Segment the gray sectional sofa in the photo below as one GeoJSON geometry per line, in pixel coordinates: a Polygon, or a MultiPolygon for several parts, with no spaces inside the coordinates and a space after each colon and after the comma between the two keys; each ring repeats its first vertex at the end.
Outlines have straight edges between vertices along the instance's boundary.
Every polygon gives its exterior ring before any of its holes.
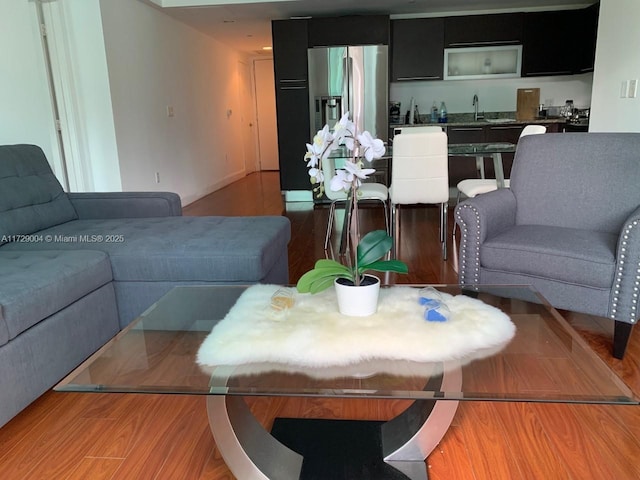
{"type": "Polygon", "coordinates": [[[176,194],[159,192],[66,194],[56,179],[41,149],[33,145],[0,145],[0,427],[52,386],[174,286],[194,284],[288,283],[287,247],[290,237],[290,222],[284,217],[182,217],[180,199],[176,194]]]}

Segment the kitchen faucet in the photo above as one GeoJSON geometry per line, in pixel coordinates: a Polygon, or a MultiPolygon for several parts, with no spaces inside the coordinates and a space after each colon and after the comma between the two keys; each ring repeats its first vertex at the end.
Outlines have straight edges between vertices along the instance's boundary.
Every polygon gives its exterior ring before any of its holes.
{"type": "Polygon", "coordinates": [[[474,121],[476,121],[480,119],[484,119],[484,113],[483,111],[483,115],[479,115],[478,111],[479,109],[479,100],[477,94],[474,94],[473,99],[473,106],[475,107],[474,114],[474,121]]]}

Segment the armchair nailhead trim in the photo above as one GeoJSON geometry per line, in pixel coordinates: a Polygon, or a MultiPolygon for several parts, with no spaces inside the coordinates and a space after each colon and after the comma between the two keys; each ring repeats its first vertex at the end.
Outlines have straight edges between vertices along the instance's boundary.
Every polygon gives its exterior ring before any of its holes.
{"type": "MultiPolygon", "coordinates": [[[[623,279],[623,273],[625,269],[625,254],[627,250],[627,240],[628,240],[633,228],[637,226],[640,221],[636,220],[627,225],[623,234],[620,251],[621,251],[615,282],[615,287],[614,296],[610,308],[610,318],[616,319],[619,300],[620,289],[623,279]]],[[[638,290],[638,286],[640,283],[640,261],[638,261],[633,291],[634,292],[631,296],[630,315],[627,320],[633,324],[637,321],[638,290]]]]}
{"type": "Polygon", "coordinates": [[[480,243],[479,239],[480,235],[480,218],[477,208],[469,205],[461,205],[460,208],[471,209],[475,216],[477,238],[475,244],[475,254],[473,260],[473,265],[467,265],[466,255],[468,244],[468,227],[462,218],[459,209],[456,213],[456,217],[461,229],[461,247],[460,270],[460,283],[466,284],[468,283],[475,284],[479,284],[479,247],[480,243]],[[470,269],[473,269],[473,280],[469,279],[470,269]]]}

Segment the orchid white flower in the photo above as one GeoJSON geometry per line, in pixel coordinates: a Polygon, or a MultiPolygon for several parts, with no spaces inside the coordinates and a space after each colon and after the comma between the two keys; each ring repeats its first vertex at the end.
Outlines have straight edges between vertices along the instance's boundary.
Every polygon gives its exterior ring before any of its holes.
{"type": "Polygon", "coordinates": [[[309,176],[316,181],[314,182],[316,183],[320,183],[324,181],[324,175],[322,170],[317,168],[310,168],[309,171],[309,176]]]}
{"type": "Polygon", "coordinates": [[[318,166],[320,162],[320,156],[322,152],[315,144],[306,144],[307,151],[304,157],[305,161],[307,161],[307,167],[314,168],[318,166]]]}
{"type": "Polygon", "coordinates": [[[369,131],[364,131],[362,134],[358,135],[357,139],[363,149],[363,153],[366,159],[370,162],[375,158],[381,158],[384,154],[386,150],[383,141],[379,139],[373,138],[369,131]]]}
{"type": "Polygon", "coordinates": [[[330,183],[330,187],[332,191],[338,191],[343,190],[348,192],[351,187],[353,180],[353,174],[341,169],[336,171],[336,175],[331,179],[330,183]]]}
{"type": "Polygon", "coordinates": [[[361,162],[353,163],[355,162],[346,162],[344,167],[347,172],[351,174],[351,178],[356,180],[356,185],[359,187],[364,179],[368,178],[368,174],[369,175],[375,172],[375,169],[365,169],[361,168],[361,162]]]}
{"type": "Polygon", "coordinates": [[[334,128],[334,133],[337,144],[344,144],[349,150],[353,150],[355,146],[354,136],[355,128],[355,124],[348,118],[349,114],[347,111],[342,117],[339,122],[337,122],[334,128]]]}
{"type": "Polygon", "coordinates": [[[324,125],[326,126],[314,136],[312,144],[306,144],[307,150],[304,159],[307,163],[307,167],[312,168],[321,167],[321,163],[322,159],[327,158],[330,153],[337,148],[337,146],[334,135],[330,131],[328,125],[324,125]]]}
{"type": "Polygon", "coordinates": [[[323,129],[317,132],[317,133],[313,140],[316,151],[320,152],[320,156],[321,154],[324,159],[330,151],[336,148],[334,140],[336,140],[334,136],[330,131],[328,125],[325,125],[323,129]]]}

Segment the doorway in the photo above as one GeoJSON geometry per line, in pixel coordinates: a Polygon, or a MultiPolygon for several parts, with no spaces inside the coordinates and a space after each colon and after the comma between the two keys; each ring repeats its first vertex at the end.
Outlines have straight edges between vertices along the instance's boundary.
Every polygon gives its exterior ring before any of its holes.
{"type": "Polygon", "coordinates": [[[255,110],[253,90],[252,68],[251,64],[240,60],[238,64],[241,80],[239,83],[239,97],[241,105],[241,136],[243,145],[244,159],[244,163],[246,174],[252,173],[259,169],[257,154],[257,146],[258,142],[256,135],[258,129],[254,127],[255,123],[255,110]]]}
{"type": "Polygon", "coordinates": [[[273,59],[255,59],[254,63],[256,98],[256,105],[258,124],[259,160],[260,166],[260,170],[279,170],[276,111],[275,100],[275,85],[273,63],[273,59]]]}

